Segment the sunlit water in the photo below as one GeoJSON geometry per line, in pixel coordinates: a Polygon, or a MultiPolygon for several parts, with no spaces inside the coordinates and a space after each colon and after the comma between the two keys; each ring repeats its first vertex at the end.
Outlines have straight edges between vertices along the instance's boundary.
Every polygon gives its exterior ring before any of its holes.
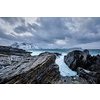
{"type": "MultiPolygon", "coordinates": [[[[55,62],[55,63],[59,65],[59,70],[61,75],[64,76],[75,76],[77,73],[76,72],[71,70],[64,62],[64,55],[65,55],[69,54],[67,53],[74,50],[68,50],[62,49],[64,50],[60,49],[59,50],[57,49],[44,49],[46,50],[42,49],[43,50],[27,50],[32,52],[32,55],[38,55],[43,52],[50,52],[54,53],[54,52],[63,54],[59,57],[58,56],[55,62]]],[[[95,55],[100,54],[100,50],[99,49],[97,50],[91,49],[93,50],[89,50],[89,51],[91,55],[95,55]]]]}

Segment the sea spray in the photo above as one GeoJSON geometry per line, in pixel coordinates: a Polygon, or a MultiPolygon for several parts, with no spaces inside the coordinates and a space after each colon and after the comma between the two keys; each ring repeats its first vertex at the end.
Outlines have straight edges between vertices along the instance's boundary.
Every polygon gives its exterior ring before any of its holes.
{"type": "Polygon", "coordinates": [[[56,59],[56,64],[60,65],[59,66],[59,70],[61,75],[64,76],[75,76],[77,73],[74,71],[73,71],[69,68],[68,67],[64,62],[64,55],[66,55],[66,53],[62,53],[62,55],[56,59]]]}
{"type": "MultiPolygon", "coordinates": [[[[57,58],[55,62],[57,62],[55,63],[59,65],[59,70],[61,75],[64,76],[75,76],[77,73],[76,72],[71,70],[64,62],[64,55],[66,55],[70,52],[74,50],[72,49],[69,50],[68,48],[68,50],[64,49],[36,49],[32,50],[27,50],[32,52],[32,55],[39,55],[41,53],[46,52],[50,52],[55,53],[53,52],[59,53],[63,54],[62,55],[58,57],[57,58]]],[[[90,50],[89,50],[91,55],[95,55],[100,54],[100,50],[99,49],[95,50],[97,49],[92,49],[90,50]]],[[[83,51],[82,49],[81,51],[83,51]]]]}
{"type": "MultiPolygon", "coordinates": [[[[68,66],[64,63],[64,55],[66,55],[66,53],[62,53],[66,51],[64,50],[65,51],[61,50],[29,50],[33,53],[30,55],[34,56],[35,55],[39,55],[41,53],[46,52],[50,52],[54,53],[55,52],[63,54],[62,55],[58,57],[57,58],[55,62],[55,63],[59,65],[59,70],[61,75],[64,76],[75,76],[77,74],[74,70],[73,72],[70,68],[69,70],[68,66]]],[[[69,49],[67,52],[68,54],[69,49]]]]}

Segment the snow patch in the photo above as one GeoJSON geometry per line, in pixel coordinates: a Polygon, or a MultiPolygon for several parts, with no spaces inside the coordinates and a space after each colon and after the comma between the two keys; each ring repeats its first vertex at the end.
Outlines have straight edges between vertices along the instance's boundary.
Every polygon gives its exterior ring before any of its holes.
{"type": "Polygon", "coordinates": [[[41,48],[32,43],[28,43],[24,42],[25,43],[19,43],[15,42],[15,43],[11,45],[11,47],[16,48],[28,50],[29,49],[41,49],[41,48]]]}

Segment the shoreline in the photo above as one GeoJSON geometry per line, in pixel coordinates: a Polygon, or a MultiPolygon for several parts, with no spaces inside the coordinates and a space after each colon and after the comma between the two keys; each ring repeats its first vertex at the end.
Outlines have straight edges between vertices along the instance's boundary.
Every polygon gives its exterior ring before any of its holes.
{"type": "Polygon", "coordinates": [[[56,53],[44,52],[36,56],[31,56],[31,53],[33,52],[28,52],[24,50],[20,49],[18,49],[6,46],[0,46],[0,83],[3,84],[91,84],[83,77],[79,77],[79,75],[73,76],[65,76],[65,77],[60,75],[59,69],[59,65],[55,64],[56,57],[60,56],[62,54],[56,53]]]}

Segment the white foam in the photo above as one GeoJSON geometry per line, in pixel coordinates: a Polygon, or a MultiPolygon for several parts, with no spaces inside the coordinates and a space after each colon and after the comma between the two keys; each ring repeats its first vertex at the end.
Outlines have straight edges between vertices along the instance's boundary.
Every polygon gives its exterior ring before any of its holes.
{"type": "MultiPolygon", "coordinates": [[[[66,53],[62,53],[62,55],[56,59],[55,63],[56,61],[56,64],[60,65],[59,66],[59,70],[61,75],[64,76],[75,76],[77,73],[74,71],[73,71],[70,69],[68,67],[64,62],[64,55],[66,55],[66,53]]],[[[38,55],[44,51],[30,51],[33,53],[30,55],[35,56],[33,55],[38,55]]]]}
{"type": "Polygon", "coordinates": [[[56,59],[56,64],[60,65],[59,66],[59,70],[61,75],[64,76],[75,76],[77,73],[76,72],[71,70],[64,62],[64,55],[67,55],[64,53],[63,52],[61,57],[60,55],[60,57],[56,59]]]}
{"type": "Polygon", "coordinates": [[[41,51],[42,52],[38,51],[35,51],[34,53],[33,51],[31,55],[33,55],[31,56],[38,55],[43,52],[41,51]]]}

